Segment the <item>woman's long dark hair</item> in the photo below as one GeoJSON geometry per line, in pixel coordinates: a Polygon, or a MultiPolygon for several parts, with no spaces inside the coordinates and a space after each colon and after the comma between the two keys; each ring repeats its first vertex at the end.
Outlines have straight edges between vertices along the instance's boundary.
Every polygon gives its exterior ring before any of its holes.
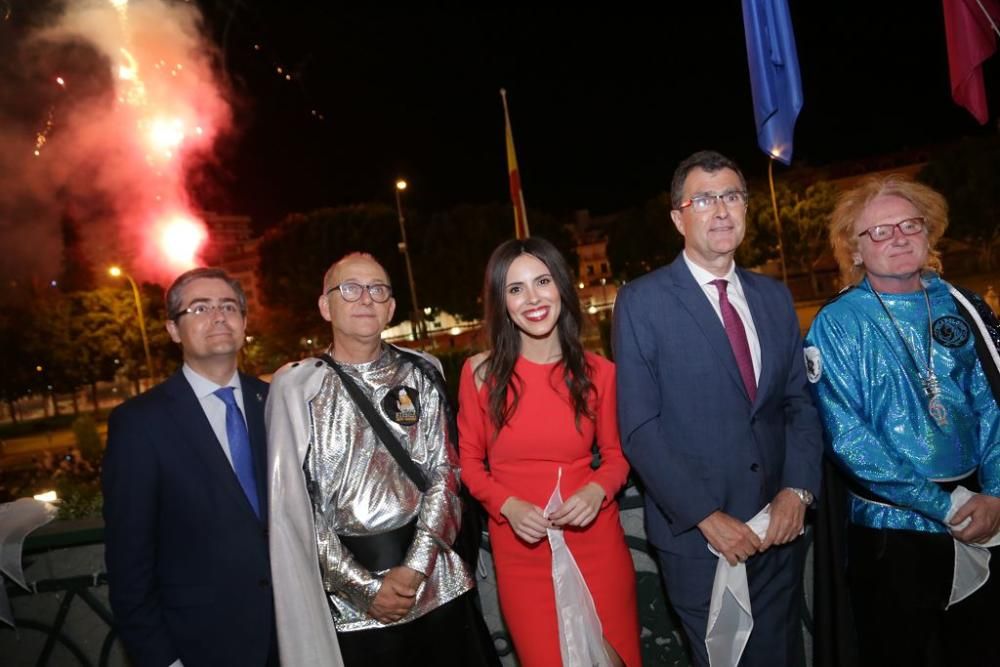
{"type": "Polygon", "coordinates": [[[516,409],[520,396],[514,368],[521,351],[521,332],[509,317],[506,304],[506,282],[508,270],[515,259],[524,254],[531,255],[543,263],[549,270],[560,295],[561,307],[556,326],[562,355],[560,364],[574,410],[576,426],[579,431],[581,417],[595,418],[588,401],[595,388],[591,380],[580,337],[582,315],[579,298],[575,290],[570,270],[562,254],[547,240],[538,237],[506,241],[494,250],[487,265],[483,289],[484,319],[492,352],[476,372],[488,388],[488,412],[497,431],[507,424],[516,409]],[[508,406],[508,389],[513,393],[513,399],[508,406]]]}

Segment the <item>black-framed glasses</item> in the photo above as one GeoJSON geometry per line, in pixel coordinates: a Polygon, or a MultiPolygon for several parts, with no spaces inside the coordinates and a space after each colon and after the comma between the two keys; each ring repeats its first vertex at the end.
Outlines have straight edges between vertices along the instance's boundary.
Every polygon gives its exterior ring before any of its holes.
{"type": "Polygon", "coordinates": [[[363,290],[367,290],[369,296],[374,303],[385,303],[392,295],[392,289],[390,285],[382,283],[376,283],[364,285],[354,282],[344,282],[331,287],[324,293],[327,295],[338,289],[344,301],[351,302],[357,301],[361,298],[363,290]]]}
{"type": "Polygon", "coordinates": [[[175,313],[170,319],[176,321],[184,315],[190,315],[199,319],[211,316],[214,312],[219,312],[226,317],[231,317],[242,316],[243,312],[238,303],[231,301],[226,301],[214,304],[207,302],[197,302],[186,308],[175,313]]]}
{"type": "Polygon", "coordinates": [[[690,207],[697,212],[704,212],[714,207],[719,202],[723,203],[727,208],[734,208],[747,205],[748,197],[748,192],[741,190],[731,190],[719,194],[709,193],[704,193],[693,196],[679,205],[677,210],[681,210],[690,207]]]}
{"type": "Polygon", "coordinates": [[[924,231],[926,227],[926,222],[924,217],[915,217],[902,220],[896,223],[887,223],[875,225],[858,234],[859,239],[867,234],[872,241],[879,244],[892,238],[894,234],[894,230],[898,228],[901,234],[908,236],[918,234],[924,231]]]}

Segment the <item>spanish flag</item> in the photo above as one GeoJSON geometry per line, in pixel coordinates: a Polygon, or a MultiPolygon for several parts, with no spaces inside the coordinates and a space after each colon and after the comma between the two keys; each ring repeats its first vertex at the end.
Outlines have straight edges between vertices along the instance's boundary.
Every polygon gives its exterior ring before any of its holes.
{"type": "Polygon", "coordinates": [[[506,90],[501,88],[500,93],[503,101],[506,137],[506,148],[511,198],[514,210],[515,228],[515,238],[524,239],[530,236],[523,193],[521,186],[506,97],[506,90]]]}

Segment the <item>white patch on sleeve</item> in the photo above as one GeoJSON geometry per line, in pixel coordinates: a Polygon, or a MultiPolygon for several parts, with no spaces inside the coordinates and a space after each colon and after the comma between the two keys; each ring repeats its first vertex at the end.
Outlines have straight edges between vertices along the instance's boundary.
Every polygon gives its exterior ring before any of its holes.
{"type": "Polygon", "coordinates": [[[814,346],[809,346],[804,349],[804,358],[807,376],[808,381],[814,384],[818,382],[822,375],[822,361],[820,349],[814,346]]]}

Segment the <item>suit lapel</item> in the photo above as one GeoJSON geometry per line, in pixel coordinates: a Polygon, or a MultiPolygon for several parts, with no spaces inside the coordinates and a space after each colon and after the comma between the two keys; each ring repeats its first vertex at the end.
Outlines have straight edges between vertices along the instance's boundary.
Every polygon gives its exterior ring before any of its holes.
{"type": "Polygon", "coordinates": [[[255,480],[257,487],[262,519],[267,519],[267,497],[268,493],[266,481],[266,431],[264,419],[264,408],[266,397],[266,388],[255,378],[240,373],[240,378],[247,423],[254,466],[255,480]]]}
{"type": "Polygon", "coordinates": [[[775,341],[779,340],[774,329],[774,323],[764,298],[759,290],[754,276],[745,270],[737,269],[739,275],[742,288],[748,304],[760,347],[760,361],[761,365],[754,409],[756,410],[771,391],[771,386],[774,381],[774,361],[776,352],[775,341]]]}
{"type": "Polygon", "coordinates": [[[670,266],[670,273],[674,282],[676,296],[698,325],[707,341],[717,355],[721,364],[726,370],[742,395],[749,401],[730,342],[723,325],[700,285],[695,280],[681,255],[670,266]]]}
{"type": "Polygon", "coordinates": [[[195,453],[201,462],[205,471],[205,477],[214,485],[219,485],[241,506],[256,519],[250,504],[228,459],[225,454],[197,397],[182,372],[179,371],[166,381],[169,396],[171,400],[169,410],[183,437],[182,442],[186,443],[195,453]]]}

